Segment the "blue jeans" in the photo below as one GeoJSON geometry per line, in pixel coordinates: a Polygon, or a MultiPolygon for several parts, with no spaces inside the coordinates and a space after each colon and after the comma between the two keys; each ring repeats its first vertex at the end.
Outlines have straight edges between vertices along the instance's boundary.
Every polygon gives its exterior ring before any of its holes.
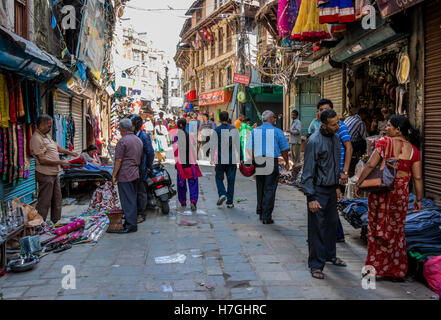
{"type": "Polygon", "coordinates": [[[223,196],[227,196],[227,204],[233,204],[234,196],[234,187],[236,175],[237,167],[236,165],[227,165],[219,164],[215,166],[216,178],[216,183],[218,191],[219,197],[223,196]],[[224,182],[224,178],[226,174],[227,180],[227,190],[225,189],[224,182]]]}

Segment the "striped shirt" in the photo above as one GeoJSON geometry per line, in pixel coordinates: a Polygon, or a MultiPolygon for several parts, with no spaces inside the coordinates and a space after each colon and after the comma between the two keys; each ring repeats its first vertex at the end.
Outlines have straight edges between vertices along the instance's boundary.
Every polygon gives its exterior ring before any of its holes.
{"type": "Polygon", "coordinates": [[[358,114],[347,118],[344,122],[348,128],[351,136],[351,140],[352,142],[356,142],[367,138],[367,133],[365,124],[358,114]]]}
{"type": "Polygon", "coordinates": [[[343,172],[343,170],[345,158],[346,149],[345,148],[344,143],[351,140],[351,136],[350,136],[348,128],[344,122],[340,121],[340,129],[337,133],[340,139],[341,151],[341,156],[340,171],[343,172]]]}

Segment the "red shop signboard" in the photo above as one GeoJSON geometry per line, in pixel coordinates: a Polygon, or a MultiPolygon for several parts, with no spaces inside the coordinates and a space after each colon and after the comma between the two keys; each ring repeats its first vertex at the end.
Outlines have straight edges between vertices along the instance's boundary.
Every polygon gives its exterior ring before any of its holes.
{"type": "Polygon", "coordinates": [[[235,74],[234,77],[234,83],[239,83],[247,85],[251,84],[250,83],[250,76],[243,75],[237,74],[235,74]]]}
{"type": "Polygon", "coordinates": [[[202,94],[199,97],[199,104],[200,106],[221,104],[228,102],[231,97],[231,95],[229,91],[227,91],[221,90],[212,92],[208,93],[202,94]]]}
{"type": "Polygon", "coordinates": [[[196,90],[193,90],[189,91],[186,95],[186,101],[193,101],[197,99],[196,94],[196,90]]]}

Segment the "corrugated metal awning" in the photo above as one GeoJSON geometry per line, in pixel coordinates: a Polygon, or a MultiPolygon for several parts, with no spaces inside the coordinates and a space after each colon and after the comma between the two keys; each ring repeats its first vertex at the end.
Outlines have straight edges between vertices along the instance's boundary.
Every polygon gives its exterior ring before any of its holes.
{"type": "Polygon", "coordinates": [[[31,42],[0,26],[0,68],[11,71],[33,80],[41,82],[45,82],[58,76],[62,73],[70,74],[70,71],[63,63],[53,56],[43,51],[31,42]]]}

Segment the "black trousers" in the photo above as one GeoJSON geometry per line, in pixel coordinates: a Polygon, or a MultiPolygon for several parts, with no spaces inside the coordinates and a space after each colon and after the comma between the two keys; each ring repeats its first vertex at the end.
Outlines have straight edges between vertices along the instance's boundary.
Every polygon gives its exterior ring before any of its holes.
{"type": "Polygon", "coordinates": [[[132,228],[137,227],[137,222],[138,202],[137,196],[139,183],[139,179],[129,182],[118,182],[118,188],[120,199],[121,205],[124,212],[125,220],[127,228],[132,228]]]}
{"type": "Polygon", "coordinates": [[[318,201],[323,209],[313,214],[308,208],[308,237],[309,257],[308,262],[309,268],[314,270],[316,269],[323,270],[324,267],[327,260],[330,260],[336,257],[336,240],[338,219],[337,204],[336,186],[334,187],[316,187],[316,196],[318,201]]]}
{"type": "Polygon", "coordinates": [[[141,179],[140,178],[138,182],[137,199],[137,215],[145,217],[146,215],[145,210],[147,206],[148,200],[147,186],[145,182],[141,179]]]}
{"type": "Polygon", "coordinates": [[[274,208],[276,193],[279,181],[279,172],[278,161],[279,160],[275,159],[273,172],[269,175],[256,175],[257,201],[257,206],[256,213],[262,216],[262,220],[267,220],[271,219],[274,208]]]}

